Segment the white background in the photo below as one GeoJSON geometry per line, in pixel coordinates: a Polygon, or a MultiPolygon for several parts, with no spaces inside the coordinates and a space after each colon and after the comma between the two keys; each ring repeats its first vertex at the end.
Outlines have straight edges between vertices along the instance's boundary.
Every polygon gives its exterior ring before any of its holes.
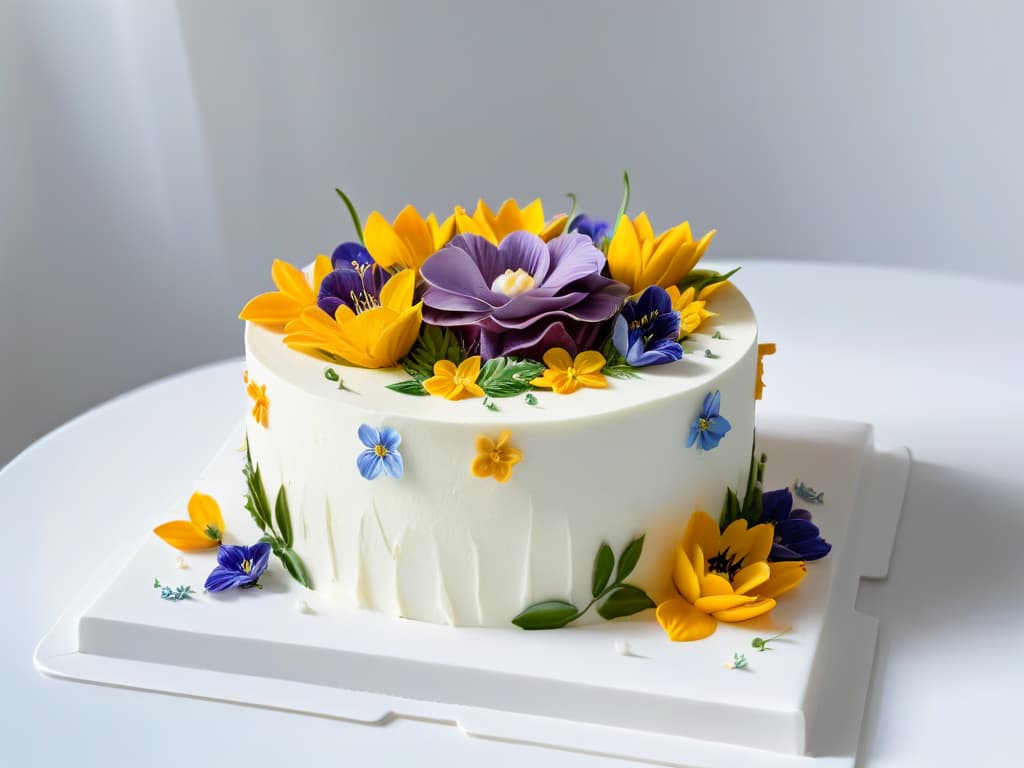
{"type": "MultiPolygon", "coordinates": [[[[159,2],[0,0],[0,464],[68,417],[123,390],[184,368],[241,352],[241,326],[234,318],[245,299],[269,286],[269,264],[277,256],[300,264],[353,234],[332,187],[345,186],[365,215],[377,207],[390,216],[408,201],[425,210],[541,195],[555,208],[574,190],[589,211],[609,215],[617,205],[621,169],[631,170],[635,212],[646,207],[658,229],[688,217],[699,231],[718,227],[712,257],[730,265],[766,258],[875,262],[967,272],[1018,281],[1024,278],[1018,231],[1024,207],[1023,5],[1010,2],[540,2],[159,2]]],[[[949,314],[935,318],[935,332],[970,319],[969,297],[950,297],[949,314]]]]}

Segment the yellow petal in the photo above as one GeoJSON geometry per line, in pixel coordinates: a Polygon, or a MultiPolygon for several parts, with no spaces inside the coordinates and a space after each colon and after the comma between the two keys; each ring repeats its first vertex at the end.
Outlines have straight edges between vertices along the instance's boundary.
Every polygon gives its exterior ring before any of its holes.
{"type": "Polygon", "coordinates": [[[316,298],[302,270],[279,259],[275,259],[272,266],[272,279],[281,292],[305,305],[315,303],[316,298]]]}
{"type": "Polygon", "coordinates": [[[518,217],[519,220],[517,228],[525,230],[538,235],[545,227],[543,207],[541,199],[537,198],[523,208],[518,217]]]}
{"type": "Polygon", "coordinates": [[[408,247],[401,237],[397,234],[391,224],[377,211],[373,211],[369,216],[364,227],[364,244],[375,262],[383,268],[388,269],[396,265],[406,267],[413,261],[413,257],[408,247]]]}
{"type": "Polygon", "coordinates": [[[279,332],[283,331],[286,325],[300,315],[305,308],[303,304],[280,292],[268,292],[257,296],[250,300],[243,308],[239,315],[240,319],[249,321],[273,331],[279,332]]]}
{"type": "Polygon", "coordinates": [[[563,372],[572,366],[572,358],[566,349],[555,347],[546,351],[543,356],[543,360],[546,366],[550,369],[563,372]]]}
{"type": "Polygon", "coordinates": [[[501,433],[499,438],[495,444],[495,449],[500,450],[506,446],[510,440],[511,434],[510,430],[505,429],[501,433]]]}
{"type": "Polygon", "coordinates": [[[153,532],[171,546],[184,551],[205,549],[218,546],[219,542],[206,536],[201,529],[189,522],[181,520],[165,523],[155,528],[153,532]]]}
{"type": "Polygon", "coordinates": [[[596,388],[608,388],[608,383],[606,377],[600,373],[582,373],[577,376],[580,383],[587,387],[596,388]]]}
{"type": "Polygon", "coordinates": [[[333,271],[333,267],[331,259],[327,256],[323,254],[318,254],[314,262],[312,290],[314,294],[318,295],[320,286],[324,278],[328,274],[333,271]]]}
{"type": "Polygon", "coordinates": [[[467,379],[470,381],[475,382],[480,372],[481,366],[481,356],[475,355],[468,358],[459,364],[456,375],[460,378],[467,379]]]}
{"type": "Polygon", "coordinates": [[[532,379],[530,383],[532,386],[544,388],[553,388],[554,382],[552,378],[553,372],[549,369],[544,372],[542,376],[537,378],[532,379]]]}
{"type": "Polygon", "coordinates": [[[494,466],[491,461],[489,454],[481,454],[476,457],[472,463],[471,468],[472,474],[476,477],[483,478],[492,476],[494,466]]]}
{"type": "Polygon", "coordinates": [[[732,585],[735,592],[741,594],[746,594],[755,591],[759,594],[762,592],[756,588],[768,580],[771,574],[771,569],[767,563],[762,561],[754,562],[738,571],[732,579],[732,585]]]}
{"type": "Polygon", "coordinates": [[[455,377],[457,371],[456,366],[453,362],[447,359],[443,359],[435,362],[433,369],[435,377],[442,377],[452,379],[455,377]]]}
{"type": "MultiPolygon", "coordinates": [[[[381,290],[380,295],[381,306],[396,312],[400,312],[412,306],[416,279],[416,274],[411,268],[397,273],[388,280],[381,290]]],[[[363,315],[374,310],[370,310],[363,315]]]]}
{"type": "Polygon", "coordinates": [[[700,596],[700,587],[697,574],[681,542],[676,547],[673,575],[673,582],[678,592],[690,603],[694,603],[700,596]]]}
{"type": "Polygon", "coordinates": [[[451,240],[455,233],[455,219],[454,215],[450,215],[443,223],[439,224],[434,214],[432,213],[427,216],[427,225],[430,230],[433,241],[434,251],[439,250],[451,240]]]}
{"type": "Polygon", "coordinates": [[[752,529],[748,529],[746,520],[739,519],[734,521],[722,532],[720,542],[720,551],[727,551],[736,556],[737,560],[745,559],[749,562],[766,559],[765,557],[755,558],[748,558],[748,554],[756,540],[756,535],[752,529]]]}
{"type": "Polygon", "coordinates": [[[692,641],[704,639],[714,633],[717,624],[714,618],[700,611],[684,599],[680,598],[675,598],[657,605],[656,616],[659,623],[672,641],[692,641]]]}
{"type": "Polygon", "coordinates": [[[637,236],[640,241],[654,241],[654,235],[649,218],[644,210],[633,220],[633,225],[637,236]]]}
{"type": "Polygon", "coordinates": [[[471,382],[463,382],[463,387],[466,398],[475,397],[485,397],[485,392],[481,387],[475,383],[471,382]]]}
{"type": "Polygon", "coordinates": [[[571,394],[577,391],[581,388],[580,382],[576,379],[560,371],[552,372],[551,378],[554,384],[553,388],[556,393],[564,395],[571,394]]]}
{"type": "Polygon", "coordinates": [[[376,361],[376,367],[380,368],[396,366],[401,359],[409,352],[415,342],[418,335],[422,320],[422,305],[418,304],[413,309],[403,312],[386,322],[377,340],[371,347],[371,353],[376,361]]]}
{"type": "Polygon", "coordinates": [[[518,464],[522,460],[523,454],[519,449],[510,446],[506,446],[500,451],[503,462],[512,465],[518,464]]]}
{"type": "MultiPolygon", "coordinates": [[[[453,216],[454,216],[455,228],[457,232],[465,234],[473,234],[484,237],[493,243],[497,245],[496,239],[490,225],[483,221],[468,215],[464,208],[460,207],[456,207],[453,216]]],[[[478,211],[480,205],[484,205],[481,200],[478,206],[478,211]]]]}
{"type": "Polygon", "coordinates": [[[193,493],[188,503],[188,512],[191,522],[210,539],[219,542],[225,530],[225,525],[219,505],[213,497],[197,492],[193,493]]]}
{"type": "Polygon", "coordinates": [[[757,598],[753,596],[734,594],[723,594],[704,596],[695,601],[695,607],[699,610],[709,614],[714,614],[717,616],[719,612],[736,608],[736,607],[754,602],[757,598]]]}
{"type": "Polygon", "coordinates": [[[456,388],[453,378],[449,376],[440,375],[436,375],[423,381],[423,388],[431,395],[450,399],[456,388]]]}
{"type": "Polygon", "coordinates": [[[541,239],[547,242],[566,232],[569,221],[567,214],[558,214],[540,230],[538,234],[541,239]]]}
{"type": "Polygon", "coordinates": [[[600,372],[606,364],[606,359],[601,353],[593,350],[587,350],[577,355],[573,363],[573,365],[579,373],[590,374],[600,372]]]}
{"type": "Polygon", "coordinates": [[[608,267],[613,278],[630,286],[631,293],[637,291],[638,287],[634,285],[634,278],[635,270],[639,267],[640,255],[640,244],[632,223],[627,216],[623,215],[620,220],[619,225],[609,245],[607,257],[608,267]]]}
{"type": "Polygon", "coordinates": [[[484,435],[478,435],[475,441],[475,449],[478,454],[489,454],[496,449],[495,443],[488,437],[484,435]]]}
{"type": "Polygon", "coordinates": [[[510,479],[512,472],[511,464],[502,462],[492,463],[492,472],[493,476],[498,482],[502,483],[506,482],[510,479]]]}
{"type": "Polygon", "coordinates": [[[770,577],[757,588],[757,595],[764,597],[777,597],[794,588],[800,584],[806,575],[806,563],[798,561],[796,562],[777,562],[769,564],[771,572],[770,577]]]}
{"type": "Polygon", "coordinates": [[[699,546],[703,552],[714,553],[721,551],[719,531],[718,524],[708,515],[700,510],[692,515],[684,533],[683,544],[689,557],[694,560],[694,547],[699,546]]]}
{"type": "Polygon", "coordinates": [[[412,257],[411,262],[404,265],[408,268],[418,269],[422,264],[434,251],[434,242],[429,227],[415,207],[407,204],[400,212],[394,221],[393,228],[395,232],[405,243],[412,257]]]}
{"type": "Polygon", "coordinates": [[[775,600],[768,598],[766,599],[761,599],[737,607],[719,611],[714,614],[715,618],[721,621],[731,623],[745,621],[764,614],[772,610],[775,605],[775,600]]]}
{"type": "Polygon", "coordinates": [[[727,579],[716,573],[707,573],[701,580],[701,596],[730,595],[734,592],[731,584],[727,579]]]}

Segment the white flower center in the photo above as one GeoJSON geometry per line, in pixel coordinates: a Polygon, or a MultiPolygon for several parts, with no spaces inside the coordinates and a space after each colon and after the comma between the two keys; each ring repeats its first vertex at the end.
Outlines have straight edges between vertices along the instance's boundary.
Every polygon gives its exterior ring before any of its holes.
{"type": "Polygon", "coordinates": [[[522,268],[519,268],[514,271],[510,269],[506,269],[504,273],[496,278],[493,282],[491,288],[493,291],[498,292],[510,297],[514,297],[532,289],[535,284],[534,278],[522,268]]]}

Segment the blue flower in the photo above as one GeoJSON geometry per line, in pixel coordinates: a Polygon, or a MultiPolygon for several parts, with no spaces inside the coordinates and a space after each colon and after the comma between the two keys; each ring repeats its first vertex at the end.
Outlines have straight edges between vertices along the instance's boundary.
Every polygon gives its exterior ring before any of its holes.
{"type": "Polygon", "coordinates": [[[372,480],[378,477],[382,471],[390,477],[397,479],[402,477],[404,470],[404,466],[401,454],[397,450],[401,442],[401,437],[397,431],[386,427],[380,430],[375,429],[363,423],[358,430],[359,438],[366,448],[357,458],[357,466],[361,475],[368,480],[372,480]]]}
{"type": "Polygon", "coordinates": [[[673,310],[671,296],[660,286],[649,286],[637,300],[627,302],[616,321],[613,336],[613,342],[616,349],[630,366],[639,367],[676,362],[683,357],[683,348],[678,342],[681,318],[680,312],[673,310]]]}
{"type": "Polygon", "coordinates": [[[271,545],[261,542],[250,547],[229,545],[220,545],[217,556],[218,565],[209,575],[205,583],[205,589],[210,592],[218,592],[237,587],[245,588],[256,586],[259,578],[267,568],[271,551],[271,545]]]}
{"type": "Polygon", "coordinates": [[[611,226],[610,222],[590,217],[586,214],[580,214],[575,216],[569,226],[568,231],[577,231],[590,237],[595,245],[600,246],[605,237],[610,236],[611,232],[611,226]]]}
{"type": "Polygon", "coordinates": [[[689,434],[687,447],[691,447],[696,443],[699,449],[708,450],[717,447],[720,441],[731,428],[731,424],[719,413],[721,400],[720,391],[717,390],[713,393],[708,393],[705,398],[700,416],[694,421],[689,434]]]}
{"type": "Polygon", "coordinates": [[[761,523],[772,523],[775,529],[774,541],[768,560],[773,561],[810,561],[820,559],[830,552],[832,546],[821,537],[819,529],[812,521],[811,513],[803,509],[793,509],[793,496],[788,488],[763,493],[761,523]]]}
{"type": "Polygon", "coordinates": [[[347,242],[340,245],[336,248],[331,258],[334,269],[324,277],[319,288],[318,306],[333,318],[339,308],[343,303],[356,314],[380,306],[380,291],[391,275],[375,263],[366,248],[357,243],[347,242]]]}

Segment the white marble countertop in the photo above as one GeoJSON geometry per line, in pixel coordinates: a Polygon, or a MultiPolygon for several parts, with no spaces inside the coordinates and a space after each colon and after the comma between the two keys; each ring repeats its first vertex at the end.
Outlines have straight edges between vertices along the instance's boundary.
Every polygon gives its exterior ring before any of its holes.
{"type": "MultiPolygon", "coordinates": [[[[758,311],[762,341],[777,341],[780,353],[766,361],[766,391],[760,409],[873,422],[879,447],[908,445],[915,459],[889,580],[862,585],[858,605],[882,623],[861,749],[862,764],[872,766],[1002,765],[1020,753],[1016,718],[1024,672],[1017,657],[1024,638],[1024,557],[1024,479],[1018,451],[1024,420],[1020,381],[1024,376],[1024,284],[894,269],[760,262],[744,268],[735,281],[758,311]]],[[[130,393],[76,419],[33,445],[0,472],[0,498],[5,520],[5,598],[12,609],[0,635],[0,753],[9,765],[218,765],[227,760],[270,765],[301,764],[317,759],[356,765],[406,765],[412,762],[456,766],[626,766],[624,761],[468,738],[455,728],[402,720],[376,728],[259,709],[57,681],[42,677],[32,668],[32,649],[98,564],[118,547],[132,543],[185,493],[243,412],[240,359],[185,373],[130,393]]]]}

